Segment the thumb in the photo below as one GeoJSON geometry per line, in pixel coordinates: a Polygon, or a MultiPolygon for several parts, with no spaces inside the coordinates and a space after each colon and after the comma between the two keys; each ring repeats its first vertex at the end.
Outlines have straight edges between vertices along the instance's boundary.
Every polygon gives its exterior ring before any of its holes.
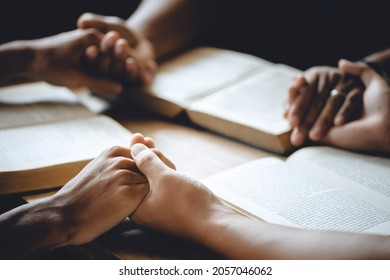
{"type": "Polygon", "coordinates": [[[78,28],[82,29],[93,28],[97,29],[101,32],[103,33],[107,33],[110,29],[110,24],[105,21],[107,21],[105,16],[95,14],[91,13],[84,13],[84,14],[80,16],[77,22],[77,24],[78,28]]]}
{"type": "Polygon", "coordinates": [[[338,65],[339,65],[339,69],[344,72],[347,73],[354,75],[359,76],[367,69],[367,65],[364,63],[356,62],[352,62],[345,59],[340,59],[338,65]]]}
{"type": "Polygon", "coordinates": [[[137,143],[131,147],[131,154],[134,161],[138,168],[148,179],[148,180],[152,180],[161,174],[164,170],[169,169],[154,152],[142,144],[137,143]]]}

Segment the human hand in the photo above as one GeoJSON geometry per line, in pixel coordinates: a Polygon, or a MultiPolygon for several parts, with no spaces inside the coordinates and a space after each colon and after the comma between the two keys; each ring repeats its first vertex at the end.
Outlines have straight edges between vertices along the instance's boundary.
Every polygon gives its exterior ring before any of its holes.
{"type": "Polygon", "coordinates": [[[363,113],[360,118],[342,126],[338,126],[331,128],[325,137],[324,142],[343,148],[348,149],[362,151],[373,151],[390,154],[390,86],[383,78],[365,64],[361,63],[355,63],[344,60],[340,60],[339,64],[339,68],[343,71],[352,75],[359,76],[363,82],[366,88],[363,97],[363,113]]]}
{"type": "Polygon", "coordinates": [[[135,210],[149,191],[149,185],[147,180],[143,175],[139,173],[134,162],[130,157],[130,149],[122,147],[113,147],[105,151],[90,163],[74,178],[70,181],[57,193],[49,199],[50,208],[54,208],[59,209],[63,222],[62,228],[67,235],[67,245],[77,245],[86,243],[91,241],[121,222],[135,210]]]}
{"type": "Polygon", "coordinates": [[[84,30],[76,30],[37,40],[32,42],[32,48],[35,54],[35,58],[32,67],[32,73],[36,80],[42,80],[57,85],[73,88],[87,87],[96,92],[107,94],[118,94],[122,91],[122,87],[120,83],[111,79],[101,77],[97,77],[88,73],[84,67],[82,61],[85,55],[86,50],[92,46],[98,46],[104,35],[97,30],[89,29],[84,30]]]}
{"type": "MultiPolygon", "coordinates": [[[[134,133],[131,138],[130,143],[130,148],[134,146],[136,144],[142,144],[146,146],[148,148],[168,167],[176,171],[176,167],[172,161],[168,158],[162,152],[155,148],[155,144],[153,139],[152,138],[143,136],[141,133],[134,133]]],[[[138,171],[140,170],[136,167],[138,171]]]]}
{"type": "MultiPolygon", "coordinates": [[[[100,51],[99,55],[87,55],[90,61],[99,72],[104,73],[121,80],[125,82],[134,83],[140,83],[144,85],[149,85],[152,81],[153,76],[157,68],[153,48],[150,42],[140,34],[128,28],[125,21],[117,17],[109,16],[111,17],[88,13],[84,13],[78,20],[78,27],[82,29],[90,28],[94,28],[107,35],[106,39],[103,39],[100,46],[100,51]]],[[[95,49],[90,53],[97,53],[95,49]]]]}
{"type": "Polygon", "coordinates": [[[288,105],[285,112],[285,116],[293,128],[290,140],[294,146],[301,146],[307,138],[315,141],[321,141],[332,126],[340,126],[359,117],[362,109],[362,95],[364,87],[358,77],[343,72],[337,68],[327,67],[313,67],[308,70],[297,78],[295,82],[289,89],[289,94],[288,105]]]}
{"type": "Polygon", "coordinates": [[[136,211],[131,216],[132,221],[143,227],[149,228],[187,237],[192,236],[198,231],[199,225],[199,221],[204,223],[209,216],[207,213],[222,203],[215,197],[215,195],[200,183],[168,167],[152,150],[148,149],[145,145],[137,143],[131,147],[131,154],[139,170],[147,177],[150,187],[149,193],[136,211]]]}

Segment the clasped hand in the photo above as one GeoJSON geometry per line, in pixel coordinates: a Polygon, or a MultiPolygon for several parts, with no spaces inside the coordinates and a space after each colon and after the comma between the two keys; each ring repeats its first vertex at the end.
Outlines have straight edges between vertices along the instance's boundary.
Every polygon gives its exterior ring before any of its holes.
{"type": "Polygon", "coordinates": [[[340,59],[339,68],[323,67],[315,67],[308,70],[302,75],[298,77],[289,90],[289,100],[285,115],[293,129],[291,136],[291,143],[296,146],[300,146],[308,139],[322,142],[346,149],[362,151],[371,151],[385,153],[390,152],[390,88],[384,79],[364,63],[355,63],[340,59]]]}

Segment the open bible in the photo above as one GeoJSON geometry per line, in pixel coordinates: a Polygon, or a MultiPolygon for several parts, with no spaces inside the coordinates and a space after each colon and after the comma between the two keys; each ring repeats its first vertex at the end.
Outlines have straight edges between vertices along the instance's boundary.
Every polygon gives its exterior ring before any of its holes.
{"type": "Polygon", "coordinates": [[[96,114],[81,104],[75,94],[66,88],[52,86],[45,83],[33,83],[24,85],[13,86],[0,89],[0,194],[7,194],[62,186],[73,177],[91,160],[98,155],[106,148],[116,145],[128,146],[131,133],[109,117],[96,114]]]}
{"type": "Polygon", "coordinates": [[[287,91],[293,76],[300,71],[283,64],[275,64],[254,56],[233,51],[213,48],[197,48],[177,56],[161,65],[153,83],[150,88],[137,90],[131,89],[127,96],[132,101],[145,108],[172,118],[184,113],[194,123],[210,130],[258,147],[280,153],[284,153],[292,148],[289,140],[290,128],[283,116],[284,103],[287,98],[287,91]]]}
{"type": "Polygon", "coordinates": [[[295,152],[285,161],[274,158],[268,158],[256,160],[207,178],[203,183],[224,201],[239,211],[252,217],[261,219],[273,223],[307,229],[347,231],[390,235],[390,159],[358,154],[327,147],[308,147],[295,152]]]}

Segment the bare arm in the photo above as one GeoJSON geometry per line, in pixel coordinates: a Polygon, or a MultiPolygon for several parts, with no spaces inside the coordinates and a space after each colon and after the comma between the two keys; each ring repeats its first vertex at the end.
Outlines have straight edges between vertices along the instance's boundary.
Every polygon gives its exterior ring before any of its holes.
{"type": "Polygon", "coordinates": [[[370,55],[364,58],[364,61],[369,62],[374,62],[379,63],[388,69],[390,68],[390,49],[386,49],[386,50],[381,51],[370,55]]]}
{"type": "Polygon", "coordinates": [[[22,41],[17,41],[6,44],[0,46],[0,86],[9,85],[18,82],[45,81],[55,85],[66,86],[72,88],[87,87],[97,92],[117,94],[122,90],[121,84],[114,80],[89,73],[85,66],[85,53],[88,47],[99,45],[104,35],[95,30],[76,30],[36,40],[22,41]]]}
{"type": "Polygon", "coordinates": [[[206,36],[211,27],[212,21],[212,17],[217,15],[213,12],[217,1],[193,0],[144,0],[134,14],[127,20],[126,24],[131,30],[136,30],[144,35],[153,45],[156,53],[156,58],[160,59],[200,40],[206,36]]]}
{"type": "Polygon", "coordinates": [[[23,41],[19,41],[0,45],[0,86],[11,84],[18,81],[23,82],[33,81],[35,80],[31,73],[32,73],[32,66],[36,56],[35,51],[31,48],[27,42],[23,41]]]}
{"type": "Polygon", "coordinates": [[[295,229],[251,219],[235,212],[230,208],[219,201],[216,196],[200,183],[167,167],[153,153],[143,145],[137,144],[132,147],[131,152],[137,166],[147,178],[150,184],[150,192],[132,216],[132,220],[142,226],[190,238],[232,259],[371,259],[390,258],[390,239],[383,236],[295,229]]]}
{"type": "Polygon", "coordinates": [[[234,212],[223,205],[214,205],[206,216],[200,217],[196,220],[197,226],[191,237],[201,242],[207,246],[230,258],[237,259],[375,259],[390,258],[390,239],[387,237],[380,236],[324,231],[317,231],[296,229],[272,224],[248,218],[234,212]]]}
{"type": "Polygon", "coordinates": [[[108,149],[86,166],[81,172],[54,195],[19,207],[0,215],[0,259],[23,258],[66,245],[78,245],[87,243],[93,240],[122,221],[136,209],[149,190],[148,183],[144,176],[134,172],[135,168],[134,162],[130,158],[129,148],[116,147],[108,149]],[[129,178],[133,179],[130,184],[129,178]],[[95,176],[98,172],[99,176],[95,176]]]}
{"type": "Polygon", "coordinates": [[[45,199],[39,201],[21,206],[3,214],[0,217],[0,232],[1,242],[0,259],[11,258],[22,258],[58,247],[66,244],[68,237],[65,230],[63,219],[60,210],[50,206],[49,200],[45,199]]]}

